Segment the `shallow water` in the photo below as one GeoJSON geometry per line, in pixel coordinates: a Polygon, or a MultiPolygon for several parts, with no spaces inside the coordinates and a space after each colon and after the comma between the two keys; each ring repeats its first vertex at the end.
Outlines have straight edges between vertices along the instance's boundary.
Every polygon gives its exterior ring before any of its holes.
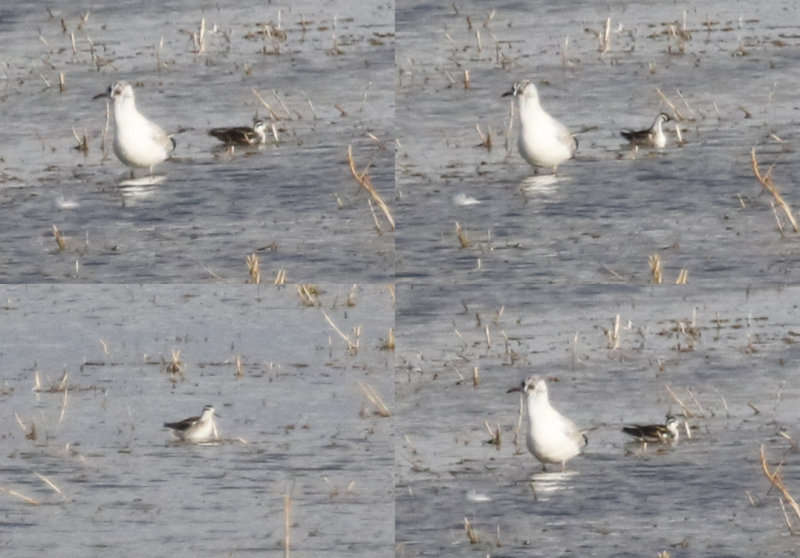
{"type": "Polygon", "coordinates": [[[604,282],[640,283],[649,281],[648,256],[661,254],[669,281],[685,268],[691,280],[747,284],[754,279],[789,281],[797,274],[796,234],[780,235],[768,195],[758,195],[761,189],[750,167],[750,148],[757,146],[763,170],[775,161],[774,178],[790,205],[798,206],[790,185],[800,169],[794,152],[796,109],[793,92],[800,65],[792,55],[799,41],[788,21],[798,19],[798,6],[784,1],[760,7],[740,2],[715,2],[695,8],[674,4],[579,4],[531,10],[516,2],[487,4],[466,1],[457,5],[402,3],[397,10],[397,115],[398,281],[520,281],[569,283],[604,282]],[[532,170],[516,152],[516,120],[508,134],[510,101],[500,96],[523,77],[537,82],[543,106],[579,135],[578,159],[562,164],[556,184],[530,180],[532,170]],[[676,147],[673,125],[668,125],[671,143],[660,153],[639,152],[633,160],[618,131],[649,126],[658,111],[669,109],[656,92],[658,87],[684,117],[680,124],[685,145],[676,147]],[[609,17],[612,21],[610,51],[600,54],[596,35],[609,17]],[[669,30],[683,27],[684,11],[691,39],[679,41],[669,30]],[[453,198],[465,194],[482,203],[466,206],[453,203],[453,198]],[[493,148],[482,147],[476,124],[485,135],[490,128],[493,148]],[[456,233],[456,222],[466,232],[468,246],[463,249],[456,233]],[[562,45],[568,36],[567,64],[562,64],[562,45]],[[464,89],[464,71],[469,71],[470,87],[464,89]]]}
{"type": "Polygon", "coordinates": [[[436,287],[398,286],[397,384],[396,535],[399,556],[435,556],[471,553],[495,556],[537,555],[654,556],[665,549],[674,556],[795,556],[797,540],[788,534],[775,490],[771,491],[759,465],[759,447],[764,443],[771,468],[785,458],[783,477],[796,490],[798,472],[795,453],[781,431],[797,441],[797,399],[800,393],[795,374],[800,326],[794,302],[800,294],[799,288],[719,290],[642,287],[586,287],[532,288],[526,285],[436,287]],[[568,462],[564,475],[557,466],[546,473],[525,448],[524,429],[516,436],[520,395],[506,392],[533,372],[550,378],[551,403],[589,433],[585,454],[568,462]],[[686,407],[692,435],[670,448],[629,444],[620,429],[625,423],[660,423],[667,412],[685,414],[664,386],[669,386],[686,407]],[[464,530],[464,518],[468,518],[481,541],[471,545],[464,530]],[[501,447],[490,445],[486,425],[501,432],[501,447]],[[616,339],[611,335],[617,315],[621,318],[616,339]],[[473,384],[473,367],[479,368],[479,386],[473,384]]]}
{"type": "Polygon", "coordinates": [[[5,248],[0,261],[0,282],[243,282],[247,276],[246,255],[259,254],[263,276],[271,278],[284,268],[290,281],[337,280],[389,281],[393,276],[393,234],[383,218],[379,235],[365,195],[351,175],[346,161],[348,144],[360,170],[371,162],[370,175],[379,193],[390,203],[393,191],[393,89],[381,86],[391,82],[394,47],[393,4],[376,2],[367,9],[346,0],[321,7],[312,2],[275,3],[245,2],[204,5],[176,0],[142,12],[138,3],[75,6],[69,3],[50,5],[51,16],[41,3],[17,3],[3,10],[0,26],[6,45],[0,100],[6,130],[0,153],[0,206],[5,214],[0,229],[5,248]],[[91,98],[121,78],[133,82],[139,110],[176,136],[174,159],[154,169],[166,179],[155,187],[135,189],[119,186],[129,173],[110,151],[111,134],[102,150],[106,103],[91,98]],[[227,155],[206,132],[211,127],[245,125],[268,112],[251,90],[256,89],[277,115],[278,143],[227,155]],[[196,53],[192,38],[205,18],[205,51],[196,53]],[[87,155],[75,150],[73,130],[89,138],[87,155]],[[263,39],[264,23],[285,34],[285,40],[263,39]],[[53,237],[53,224],[67,237],[67,248],[60,252],[53,237]],[[66,91],[59,92],[59,73],[65,75],[66,91]],[[89,19],[77,29],[86,11],[89,19]]]}
{"type": "Polygon", "coordinates": [[[362,396],[358,382],[371,385],[392,407],[391,352],[380,348],[394,322],[391,294],[383,287],[356,287],[352,305],[346,304],[349,288],[320,286],[320,307],[305,307],[294,289],[201,286],[149,287],[105,286],[94,288],[89,298],[83,286],[3,287],[0,326],[0,355],[3,367],[0,469],[0,486],[41,502],[35,506],[11,494],[0,492],[4,554],[22,557],[52,554],[69,557],[112,553],[121,556],[191,556],[252,555],[283,556],[284,494],[291,493],[291,549],[295,556],[389,556],[394,532],[391,474],[393,422],[375,415],[375,407],[362,396]],[[161,423],[198,414],[207,402],[217,406],[222,444],[199,446],[174,443],[161,423]],[[324,318],[323,311],[355,342],[354,327],[361,326],[358,354],[353,354],[324,318]],[[172,377],[165,369],[176,349],[185,368],[182,377],[172,377]],[[39,473],[60,489],[62,496],[35,475],[39,473]],[[241,374],[237,376],[236,357],[241,358],[241,374]],[[33,391],[37,373],[42,390],[33,391]],[[36,439],[25,439],[35,425],[36,439]],[[58,388],[66,372],[66,391],[58,388]]]}

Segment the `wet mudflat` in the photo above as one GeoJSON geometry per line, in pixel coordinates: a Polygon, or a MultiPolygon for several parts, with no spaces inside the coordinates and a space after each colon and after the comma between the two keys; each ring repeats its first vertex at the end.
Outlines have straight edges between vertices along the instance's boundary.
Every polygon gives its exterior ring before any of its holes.
{"type": "Polygon", "coordinates": [[[4,216],[0,229],[5,248],[0,260],[0,282],[242,282],[247,276],[246,256],[257,254],[265,281],[284,269],[288,281],[339,280],[385,281],[393,277],[393,233],[378,210],[376,216],[346,163],[349,145],[359,172],[368,166],[370,179],[381,196],[390,202],[394,191],[393,138],[394,93],[391,87],[394,52],[393,4],[375,3],[367,9],[354,2],[269,4],[244,2],[204,5],[174,0],[143,10],[135,1],[103,6],[44,6],[37,2],[16,2],[1,9],[0,32],[4,39],[4,79],[0,86],[5,131],[0,149],[0,203],[4,216]],[[173,159],[154,168],[160,184],[132,186],[122,184],[130,175],[111,149],[112,130],[106,130],[106,101],[91,98],[119,79],[133,84],[138,109],[173,135],[177,145],[173,159]],[[251,125],[255,116],[271,118],[268,141],[265,146],[228,152],[206,133],[211,127],[251,125]],[[67,242],[60,250],[52,232],[55,225],[67,242]],[[74,149],[86,138],[86,152],[74,149]]]}
{"type": "Polygon", "coordinates": [[[407,282],[524,281],[543,283],[649,282],[648,257],[659,253],[670,282],[685,268],[690,280],[747,284],[751,279],[789,281],[797,274],[797,236],[781,210],[772,211],[773,196],[763,193],[752,171],[750,153],[754,146],[763,171],[775,162],[773,177],[794,211],[800,203],[790,187],[797,173],[795,78],[800,67],[794,55],[800,40],[788,21],[797,19],[797,6],[785,1],[762,6],[713,2],[697,8],[668,4],[619,4],[573,3],[568,6],[467,2],[443,5],[404,2],[397,8],[397,110],[398,280],[407,282]],[[500,96],[521,78],[537,83],[543,106],[579,136],[578,158],[562,165],[557,177],[535,176],[516,151],[517,121],[510,116],[510,100],[500,96]],[[669,144],[662,150],[633,152],[619,135],[621,129],[647,127],[661,110],[679,118],[667,125],[669,144]],[[609,18],[607,49],[602,44],[609,18]]]}
{"type": "Polygon", "coordinates": [[[4,554],[22,557],[52,554],[66,557],[105,554],[130,556],[284,556],[285,495],[291,497],[290,528],[292,556],[391,556],[394,532],[392,482],[393,422],[375,414],[377,407],[363,395],[360,385],[370,386],[392,407],[392,351],[383,347],[394,322],[392,296],[387,288],[320,286],[311,307],[291,288],[193,286],[157,287],[100,286],[87,298],[87,286],[3,287],[0,327],[0,354],[3,363],[0,472],[0,511],[4,554]],[[162,423],[198,414],[206,403],[216,406],[222,442],[205,446],[174,443],[162,423]],[[332,328],[323,313],[347,336],[356,349],[332,328]]]}
{"type": "Polygon", "coordinates": [[[800,325],[796,310],[797,287],[730,290],[642,287],[536,287],[508,284],[500,286],[403,286],[398,288],[396,406],[396,534],[399,556],[485,555],[496,556],[655,556],[664,550],[675,556],[795,556],[796,540],[786,529],[778,495],[762,473],[759,454],[763,443],[770,469],[781,465],[786,484],[797,490],[797,399],[800,394],[794,371],[800,325]],[[563,474],[557,466],[545,473],[524,446],[525,427],[518,431],[520,394],[506,392],[532,373],[548,377],[551,403],[589,433],[586,454],[569,461],[563,474]],[[681,424],[681,440],[673,447],[633,444],[620,430],[625,423],[660,423],[670,411],[690,426],[690,440],[681,424]],[[488,429],[500,433],[501,446],[491,445],[488,429]],[[465,531],[467,518],[478,541],[471,543],[465,531]]]}

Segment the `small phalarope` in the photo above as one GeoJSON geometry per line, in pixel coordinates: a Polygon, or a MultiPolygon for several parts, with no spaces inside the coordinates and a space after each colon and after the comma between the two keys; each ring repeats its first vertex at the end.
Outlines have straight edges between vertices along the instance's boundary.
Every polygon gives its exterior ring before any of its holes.
{"type": "Polygon", "coordinates": [[[652,126],[648,129],[636,130],[625,130],[619,133],[632,144],[637,146],[654,147],[659,149],[665,147],[666,143],[666,137],[662,129],[663,124],[671,120],[670,116],[664,113],[660,113],[656,118],[652,126]]]}
{"type": "Polygon", "coordinates": [[[544,471],[546,463],[560,463],[564,471],[566,461],[580,454],[582,449],[588,441],[584,433],[579,430],[575,424],[552,407],[549,401],[548,390],[545,379],[537,376],[531,376],[518,387],[512,388],[507,392],[522,391],[527,395],[527,406],[528,426],[526,438],[526,444],[529,450],[541,463],[544,471]]]}
{"type": "Polygon", "coordinates": [[[503,96],[513,95],[517,99],[519,108],[520,128],[518,140],[518,149],[521,155],[527,162],[535,167],[551,167],[555,173],[559,164],[574,157],[578,144],[576,139],[563,124],[556,120],[541,107],[537,90],[534,84],[527,80],[523,80],[514,84],[511,90],[503,94],[503,96]]]}
{"type": "Polygon", "coordinates": [[[252,127],[248,127],[214,128],[209,131],[209,135],[214,136],[228,146],[237,145],[247,145],[262,144],[266,143],[266,122],[257,119],[252,127]]]}
{"type": "Polygon", "coordinates": [[[169,423],[164,423],[164,426],[171,429],[173,434],[181,440],[192,443],[200,443],[218,440],[219,438],[218,430],[214,418],[215,408],[211,405],[206,405],[203,410],[201,416],[190,417],[177,422],[169,423]]]}
{"type": "Polygon", "coordinates": [[[643,443],[649,443],[647,442],[674,444],[679,441],[678,419],[671,415],[667,415],[665,424],[637,425],[632,425],[624,426],[622,430],[623,432],[636,438],[643,443]]]}
{"type": "Polygon", "coordinates": [[[115,132],[113,146],[116,156],[125,164],[131,167],[142,167],[149,168],[151,173],[153,167],[167,159],[175,148],[175,141],[162,128],[145,117],[136,109],[133,88],[124,80],[111,85],[106,92],[97,95],[93,98],[106,97],[112,99],[114,103],[115,132]]]}

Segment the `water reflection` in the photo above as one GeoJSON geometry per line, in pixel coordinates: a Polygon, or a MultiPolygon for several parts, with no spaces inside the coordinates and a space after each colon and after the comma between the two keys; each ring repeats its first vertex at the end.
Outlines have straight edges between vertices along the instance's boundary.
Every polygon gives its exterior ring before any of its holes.
{"type": "Polygon", "coordinates": [[[526,195],[534,194],[543,195],[551,195],[557,192],[558,183],[567,181],[568,178],[546,173],[545,175],[536,175],[525,178],[520,184],[519,189],[526,195]]]}
{"type": "Polygon", "coordinates": [[[574,470],[558,471],[543,471],[532,474],[529,478],[528,483],[536,500],[543,501],[549,500],[549,496],[568,487],[566,482],[579,474],[574,470]]]}

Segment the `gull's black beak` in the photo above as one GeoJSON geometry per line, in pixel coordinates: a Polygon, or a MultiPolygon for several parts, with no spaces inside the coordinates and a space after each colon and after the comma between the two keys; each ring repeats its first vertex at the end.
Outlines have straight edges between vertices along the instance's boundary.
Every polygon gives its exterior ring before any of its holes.
{"type": "Polygon", "coordinates": [[[106,98],[110,98],[111,89],[110,86],[107,90],[94,96],[92,99],[94,100],[105,97],[106,98]]]}
{"type": "Polygon", "coordinates": [[[523,391],[523,387],[521,385],[512,388],[507,391],[507,393],[515,392],[519,392],[523,391]]]}
{"type": "Polygon", "coordinates": [[[512,89],[502,94],[501,97],[505,97],[514,95],[514,89],[512,86],[512,89]]]}

